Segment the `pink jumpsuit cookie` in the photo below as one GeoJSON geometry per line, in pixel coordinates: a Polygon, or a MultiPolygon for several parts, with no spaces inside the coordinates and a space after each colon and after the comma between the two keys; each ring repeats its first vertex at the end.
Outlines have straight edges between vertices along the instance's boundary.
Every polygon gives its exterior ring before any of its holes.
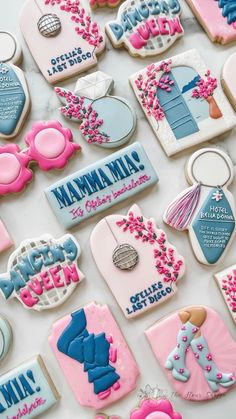
{"type": "Polygon", "coordinates": [[[91,407],[97,409],[101,409],[110,404],[122,398],[135,389],[137,380],[139,373],[138,367],[130,350],[112,314],[106,305],[99,305],[95,303],[90,303],[82,308],[64,317],[56,322],[53,326],[51,335],[49,338],[50,345],[65,376],[76,398],[82,406],[91,407]]]}
{"type": "Polygon", "coordinates": [[[26,0],[21,13],[20,20],[21,30],[35,61],[38,65],[40,70],[47,81],[52,84],[74,76],[84,71],[97,64],[97,55],[101,53],[105,47],[105,39],[96,21],[93,21],[88,11],[88,0],[26,0]]]}
{"type": "Polygon", "coordinates": [[[227,44],[231,42],[236,40],[236,4],[235,0],[187,0],[187,2],[196,16],[200,23],[203,27],[212,42],[216,42],[222,44],[227,44]]]}
{"type": "Polygon", "coordinates": [[[170,382],[179,395],[186,400],[197,401],[210,400],[229,391],[231,388],[235,387],[236,367],[236,344],[230,335],[226,327],[218,313],[210,308],[202,306],[191,306],[185,307],[170,315],[162,319],[152,326],[145,332],[155,356],[165,372],[170,382]]]}
{"type": "Polygon", "coordinates": [[[92,233],[90,243],[92,252],[96,263],[105,280],[118,302],[124,314],[128,318],[135,317],[155,307],[155,308],[175,295],[179,282],[184,274],[185,268],[185,263],[183,258],[174,246],[168,242],[165,232],[157,227],[154,219],[148,219],[144,217],[140,209],[137,205],[133,205],[128,212],[127,216],[118,215],[118,214],[107,216],[98,223],[92,233]],[[103,246],[101,246],[101,238],[103,242],[103,246]]]}

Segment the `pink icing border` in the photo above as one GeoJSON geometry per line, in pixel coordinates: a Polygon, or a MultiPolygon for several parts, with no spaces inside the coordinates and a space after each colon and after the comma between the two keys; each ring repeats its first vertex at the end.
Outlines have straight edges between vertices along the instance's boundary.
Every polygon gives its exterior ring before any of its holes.
{"type": "MultiPolygon", "coordinates": [[[[160,419],[162,417],[161,413],[165,413],[168,417],[170,419],[182,419],[182,415],[176,412],[174,412],[173,408],[169,400],[165,399],[156,400],[154,399],[144,399],[141,403],[139,407],[131,412],[130,417],[130,419],[146,419],[152,413],[156,412],[160,412],[160,419]]],[[[158,418],[158,415],[154,417],[158,418]]]]}

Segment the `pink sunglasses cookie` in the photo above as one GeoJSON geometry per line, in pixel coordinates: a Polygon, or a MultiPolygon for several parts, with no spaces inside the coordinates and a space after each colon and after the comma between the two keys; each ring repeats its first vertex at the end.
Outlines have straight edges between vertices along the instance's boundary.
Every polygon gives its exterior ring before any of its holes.
{"type": "Polygon", "coordinates": [[[21,192],[24,188],[33,178],[33,173],[29,166],[32,162],[36,162],[41,170],[46,171],[54,169],[61,169],[65,167],[69,159],[76,151],[82,148],[73,142],[72,132],[67,128],[63,127],[58,121],[50,121],[46,122],[40,121],[33,125],[31,131],[26,134],[25,138],[25,142],[28,147],[24,150],[20,150],[19,146],[15,144],[10,144],[0,147],[0,196],[21,192]]]}

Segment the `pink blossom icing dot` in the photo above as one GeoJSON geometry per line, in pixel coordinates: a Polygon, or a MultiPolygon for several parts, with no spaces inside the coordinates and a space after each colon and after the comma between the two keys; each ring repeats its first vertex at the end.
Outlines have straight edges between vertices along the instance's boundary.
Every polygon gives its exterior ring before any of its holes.
{"type": "Polygon", "coordinates": [[[11,183],[15,181],[19,175],[21,170],[21,166],[20,163],[15,155],[8,153],[4,153],[0,155],[0,169],[1,167],[0,174],[0,183],[6,185],[11,183]]]}
{"type": "Polygon", "coordinates": [[[64,150],[65,149],[66,141],[64,135],[59,131],[54,128],[46,128],[38,133],[35,138],[35,146],[39,153],[43,155],[45,157],[50,159],[58,157],[64,150]]]}

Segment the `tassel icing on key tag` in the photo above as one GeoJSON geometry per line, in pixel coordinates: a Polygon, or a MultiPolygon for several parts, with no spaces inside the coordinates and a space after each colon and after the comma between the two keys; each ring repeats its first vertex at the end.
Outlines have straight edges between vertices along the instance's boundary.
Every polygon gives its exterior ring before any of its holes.
{"type": "Polygon", "coordinates": [[[11,33],[4,31],[0,31],[0,138],[9,139],[15,137],[19,132],[22,127],[28,113],[30,105],[30,99],[27,85],[24,74],[20,68],[15,65],[21,62],[22,54],[21,48],[16,39],[11,33]]]}
{"type": "Polygon", "coordinates": [[[232,194],[228,191],[227,186],[231,183],[233,176],[233,165],[231,160],[227,154],[220,150],[211,148],[206,148],[197,151],[191,157],[187,166],[187,179],[193,186],[187,189],[181,194],[169,205],[164,214],[163,218],[166,223],[177,230],[189,230],[190,240],[197,259],[202,263],[207,264],[215,264],[221,260],[225,252],[232,240],[235,233],[235,206],[232,194]]]}

